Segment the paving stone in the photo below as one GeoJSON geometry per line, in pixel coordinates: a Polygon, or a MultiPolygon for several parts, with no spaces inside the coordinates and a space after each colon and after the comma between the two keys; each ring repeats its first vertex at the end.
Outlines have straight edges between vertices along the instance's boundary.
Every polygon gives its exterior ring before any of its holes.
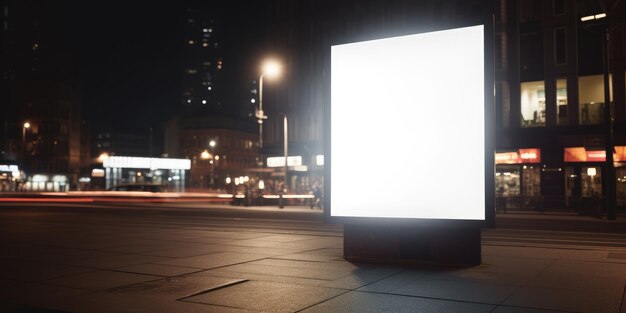
{"type": "Polygon", "coordinates": [[[391,293],[405,295],[443,299],[484,303],[499,304],[512,294],[512,293],[520,287],[508,285],[479,283],[460,281],[432,279],[430,278],[422,278],[395,290],[391,293]]]}
{"type": "Polygon", "coordinates": [[[626,275],[622,276],[617,275],[613,277],[599,276],[594,275],[592,271],[578,271],[580,272],[547,270],[547,271],[541,273],[529,281],[526,286],[531,287],[539,287],[559,289],[582,290],[587,290],[591,291],[598,290],[602,290],[606,292],[619,294],[623,291],[626,283],[626,275]]]}
{"type": "Polygon", "coordinates": [[[37,283],[14,281],[0,281],[0,302],[7,302],[21,304],[27,304],[31,306],[38,306],[47,307],[43,304],[60,299],[91,293],[88,290],[64,287],[60,286],[54,286],[37,283]]]}
{"type": "Polygon", "coordinates": [[[220,252],[201,256],[175,259],[159,262],[156,263],[160,264],[171,265],[185,267],[190,267],[202,269],[208,269],[246,262],[265,258],[269,256],[265,254],[257,254],[233,252],[220,252]]]}
{"type": "Polygon", "coordinates": [[[524,287],[517,291],[503,303],[503,305],[562,311],[593,313],[618,313],[620,309],[620,299],[621,295],[614,294],[600,290],[574,290],[547,288],[530,287],[524,287]]]}
{"type": "Polygon", "coordinates": [[[491,305],[452,301],[420,298],[396,295],[391,295],[353,291],[310,307],[302,311],[304,313],[348,312],[363,313],[385,313],[389,312],[400,313],[428,312],[447,313],[490,313],[495,306],[491,305]]]}
{"type": "Polygon", "coordinates": [[[165,299],[176,300],[194,295],[204,291],[235,283],[242,281],[241,278],[230,276],[218,276],[205,274],[197,275],[201,273],[192,274],[149,281],[108,289],[107,292],[117,293],[142,296],[151,296],[165,299]]]}
{"type": "Polygon", "coordinates": [[[108,271],[97,271],[65,277],[47,280],[43,281],[42,283],[51,285],[90,290],[102,290],[141,282],[158,279],[162,277],[148,275],[127,273],[108,271]]]}
{"type": "Polygon", "coordinates": [[[149,256],[133,254],[110,254],[105,256],[83,259],[71,262],[70,263],[77,266],[100,269],[111,269],[119,267],[148,263],[156,263],[171,260],[172,258],[153,256],[149,256]]]}
{"type": "Polygon", "coordinates": [[[344,290],[270,282],[253,281],[249,281],[230,287],[220,289],[188,298],[185,301],[209,304],[229,307],[263,311],[280,312],[292,312],[300,310],[324,301],[345,292],[344,290]]]}
{"type": "Polygon", "coordinates": [[[259,312],[249,310],[233,308],[182,301],[173,301],[152,296],[132,295],[104,292],[100,292],[79,297],[62,303],[50,304],[58,309],[73,312],[108,313],[113,312],[131,312],[170,313],[174,312],[195,313],[246,313],[259,312]]]}
{"type": "Polygon", "coordinates": [[[570,312],[562,311],[548,310],[538,309],[534,309],[523,307],[498,306],[492,313],[572,313],[570,312]]]}
{"type": "Polygon", "coordinates": [[[84,268],[85,267],[70,266],[45,262],[24,261],[6,260],[0,260],[0,268],[3,268],[0,272],[0,278],[4,278],[22,281],[37,281],[54,278],[95,271],[94,269],[84,268]]]}
{"type": "Polygon", "coordinates": [[[404,271],[399,273],[366,285],[358,289],[360,291],[366,291],[382,293],[389,293],[413,282],[428,275],[428,274],[422,271],[404,271]]]}
{"type": "Polygon", "coordinates": [[[222,245],[204,245],[202,246],[173,247],[172,248],[155,250],[144,253],[145,255],[158,256],[168,257],[173,258],[185,258],[197,256],[205,255],[213,253],[229,251],[222,245]]]}
{"type": "Polygon", "coordinates": [[[124,267],[115,268],[116,271],[128,272],[133,273],[152,275],[159,276],[176,276],[190,273],[198,271],[200,269],[194,268],[182,267],[176,266],[157,264],[140,264],[124,267]]]}

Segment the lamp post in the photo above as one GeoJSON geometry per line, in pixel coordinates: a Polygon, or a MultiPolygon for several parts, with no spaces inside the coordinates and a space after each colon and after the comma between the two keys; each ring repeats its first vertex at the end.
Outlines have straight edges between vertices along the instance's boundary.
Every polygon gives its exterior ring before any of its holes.
{"type": "Polygon", "coordinates": [[[279,208],[284,208],[284,203],[283,196],[287,189],[288,175],[288,119],[286,113],[282,113],[283,117],[283,137],[284,167],[284,171],[283,190],[280,191],[279,196],[279,208]]]}
{"type": "MultiPolygon", "coordinates": [[[[217,144],[215,140],[210,140],[209,142],[209,146],[211,150],[209,153],[209,149],[206,149],[201,152],[200,157],[203,160],[208,161],[210,168],[210,176],[209,187],[213,185],[214,184],[215,160],[219,160],[219,156],[215,155],[214,148],[215,148],[217,144]]],[[[204,184],[204,179],[202,182],[202,187],[204,184]]]]}
{"type": "MultiPolygon", "coordinates": [[[[611,27],[606,13],[600,13],[580,18],[581,22],[598,21],[596,20],[605,19],[604,28],[602,35],[603,80],[604,86],[604,101],[605,105],[604,116],[606,131],[605,157],[607,172],[606,178],[607,184],[606,188],[607,192],[607,219],[612,220],[616,220],[616,184],[614,160],[614,125],[613,108],[610,97],[610,79],[609,52],[610,34],[613,29],[622,24],[623,22],[611,27]]],[[[620,1],[616,1],[613,5],[611,9],[615,8],[620,1]]],[[[606,11],[605,6],[598,0],[601,7],[606,11]]]]}
{"type": "Polygon", "coordinates": [[[25,122],[23,123],[22,134],[22,141],[24,145],[25,143],[25,137],[26,129],[29,129],[31,125],[29,122],[25,122]]]}
{"type": "Polygon", "coordinates": [[[257,120],[259,124],[259,146],[261,150],[263,147],[263,120],[268,118],[264,113],[262,104],[263,100],[263,79],[266,75],[270,78],[277,77],[280,73],[281,69],[279,63],[274,60],[267,60],[263,65],[261,74],[259,80],[259,104],[258,109],[256,113],[257,120]]]}
{"type": "Polygon", "coordinates": [[[285,112],[283,121],[284,135],[284,139],[283,137],[284,143],[284,162],[285,160],[284,167],[284,188],[286,192],[288,177],[287,179],[288,167],[288,122],[287,115],[285,112]]]}

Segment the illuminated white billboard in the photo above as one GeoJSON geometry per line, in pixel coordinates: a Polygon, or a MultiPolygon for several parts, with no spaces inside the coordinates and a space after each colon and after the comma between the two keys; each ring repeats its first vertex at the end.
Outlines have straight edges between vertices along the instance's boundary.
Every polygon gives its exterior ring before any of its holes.
{"type": "Polygon", "coordinates": [[[486,194],[485,95],[485,46],[484,25],[438,31],[331,46],[330,121],[330,191],[328,203],[331,217],[355,217],[468,220],[485,220],[486,194]]]}

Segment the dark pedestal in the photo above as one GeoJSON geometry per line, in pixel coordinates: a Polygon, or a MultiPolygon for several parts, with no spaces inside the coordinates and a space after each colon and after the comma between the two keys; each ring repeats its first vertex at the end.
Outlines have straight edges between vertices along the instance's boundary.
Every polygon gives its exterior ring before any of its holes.
{"type": "Polygon", "coordinates": [[[353,261],[404,264],[428,264],[446,266],[477,265],[481,264],[481,233],[479,228],[428,228],[412,226],[378,226],[345,224],[344,229],[344,256],[346,260],[353,261]]]}

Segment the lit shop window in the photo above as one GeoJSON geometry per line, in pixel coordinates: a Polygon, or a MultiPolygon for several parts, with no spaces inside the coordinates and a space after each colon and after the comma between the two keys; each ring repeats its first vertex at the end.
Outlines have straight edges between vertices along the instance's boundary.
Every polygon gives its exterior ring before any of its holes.
{"type": "MultiPolygon", "coordinates": [[[[602,123],[604,116],[604,82],[603,75],[594,75],[592,76],[582,76],[578,78],[579,90],[579,104],[580,124],[585,125],[602,123]]],[[[612,102],[612,87],[610,83],[611,96],[610,97],[612,102]]],[[[611,77],[609,77],[609,82],[612,82],[611,77]]]]}
{"type": "Polygon", "coordinates": [[[567,79],[558,79],[556,82],[556,94],[557,116],[558,116],[557,121],[558,125],[568,125],[568,107],[567,84],[567,79]]]}
{"type": "Polygon", "coordinates": [[[600,196],[602,193],[602,182],[601,171],[599,167],[583,167],[581,170],[581,196],[586,197],[600,196]]]}
{"type": "Polygon", "coordinates": [[[521,101],[522,127],[536,127],[545,126],[545,89],[543,81],[536,81],[534,82],[527,82],[521,83],[521,101]]]}

